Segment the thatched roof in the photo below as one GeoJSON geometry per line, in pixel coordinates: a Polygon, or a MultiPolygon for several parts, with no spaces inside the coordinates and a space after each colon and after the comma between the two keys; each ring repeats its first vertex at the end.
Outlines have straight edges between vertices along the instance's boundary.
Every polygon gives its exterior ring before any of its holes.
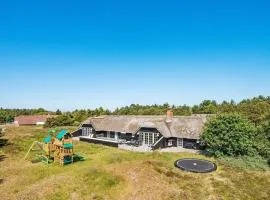
{"type": "Polygon", "coordinates": [[[121,116],[107,115],[109,116],[91,117],[82,124],[91,124],[96,131],[110,131],[126,133],[133,133],[133,134],[137,133],[140,128],[154,128],[158,130],[164,137],[178,137],[194,139],[198,139],[202,131],[203,127],[209,116],[210,115],[203,115],[181,116],[174,116],[170,122],[166,122],[166,116],[128,116],[130,115],[121,116]]]}

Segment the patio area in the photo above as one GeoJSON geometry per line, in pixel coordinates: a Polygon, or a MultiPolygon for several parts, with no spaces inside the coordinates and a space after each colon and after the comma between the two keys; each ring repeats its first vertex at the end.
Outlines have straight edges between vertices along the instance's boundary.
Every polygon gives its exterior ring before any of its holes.
{"type": "MultiPolygon", "coordinates": [[[[137,146],[124,144],[120,144],[119,143],[118,148],[125,150],[131,151],[144,152],[153,152],[152,148],[148,146],[143,145],[141,146],[137,146]]],[[[176,152],[174,153],[185,152],[194,153],[198,154],[200,150],[188,149],[181,147],[166,147],[168,148],[164,148],[155,150],[155,151],[164,152],[176,152]]]]}

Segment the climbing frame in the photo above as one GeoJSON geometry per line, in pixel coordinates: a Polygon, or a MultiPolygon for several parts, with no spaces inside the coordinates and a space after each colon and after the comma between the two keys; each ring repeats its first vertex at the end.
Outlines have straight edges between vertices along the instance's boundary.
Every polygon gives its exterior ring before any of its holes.
{"type": "Polygon", "coordinates": [[[58,164],[64,165],[69,164],[74,162],[74,157],[76,161],[82,160],[86,159],[82,156],[81,156],[74,154],[74,149],[72,137],[70,133],[66,130],[62,130],[55,136],[57,137],[53,137],[50,135],[43,139],[43,142],[41,142],[35,141],[30,147],[25,157],[26,160],[31,151],[37,151],[40,153],[35,155],[43,162],[47,164],[51,162],[60,163],[58,164]]]}

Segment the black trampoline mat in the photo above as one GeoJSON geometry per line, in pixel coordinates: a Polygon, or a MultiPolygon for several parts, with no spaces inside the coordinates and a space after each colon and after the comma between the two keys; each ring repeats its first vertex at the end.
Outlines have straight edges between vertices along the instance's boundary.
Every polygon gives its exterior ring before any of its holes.
{"type": "Polygon", "coordinates": [[[199,173],[203,173],[215,171],[217,168],[216,164],[210,161],[202,159],[188,158],[184,158],[175,161],[175,166],[185,171],[187,171],[199,173]]]}

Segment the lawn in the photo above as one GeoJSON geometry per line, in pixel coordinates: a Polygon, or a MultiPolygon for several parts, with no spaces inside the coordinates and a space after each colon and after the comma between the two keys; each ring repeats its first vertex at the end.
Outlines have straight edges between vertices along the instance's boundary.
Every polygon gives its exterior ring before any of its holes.
{"type": "Polygon", "coordinates": [[[205,158],[203,155],[199,155],[184,153],[161,153],[157,152],[149,153],[141,153],[124,151],[116,148],[109,147],[80,142],[75,142],[75,152],[82,155],[86,156],[87,160],[62,167],[56,164],[51,164],[47,166],[41,163],[32,163],[23,159],[31,143],[36,140],[40,140],[47,135],[47,130],[40,127],[9,127],[1,141],[8,139],[8,143],[0,148],[0,188],[1,200],[10,199],[70,199],[74,200],[93,199],[136,199],[140,200],[147,199],[189,199],[193,200],[216,199],[270,199],[270,171],[254,170],[237,168],[226,164],[226,162],[220,162],[211,158],[206,158],[215,161],[218,165],[218,169],[214,172],[205,174],[196,174],[181,171],[174,167],[174,160],[184,157],[192,157],[205,158]]]}

